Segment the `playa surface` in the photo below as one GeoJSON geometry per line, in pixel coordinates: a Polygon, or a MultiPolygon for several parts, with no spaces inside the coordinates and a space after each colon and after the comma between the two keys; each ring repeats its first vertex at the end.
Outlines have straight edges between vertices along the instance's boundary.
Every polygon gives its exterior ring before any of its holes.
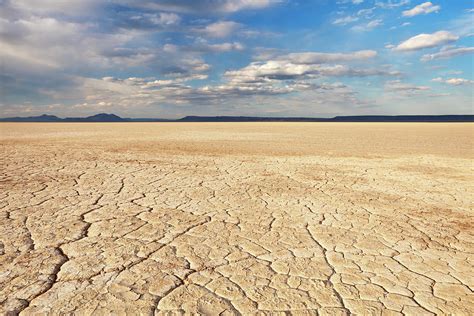
{"type": "Polygon", "coordinates": [[[474,124],[354,123],[1,123],[0,128],[1,159],[0,198],[0,313],[97,314],[174,314],[195,312],[212,315],[293,313],[298,315],[331,314],[474,314],[474,218],[473,214],[474,178],[474,124]]]}

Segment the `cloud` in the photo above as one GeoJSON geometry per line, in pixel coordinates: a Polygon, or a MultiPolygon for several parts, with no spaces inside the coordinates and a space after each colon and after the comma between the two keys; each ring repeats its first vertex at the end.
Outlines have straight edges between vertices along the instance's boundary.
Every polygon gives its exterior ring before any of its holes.
{"type": "Polygon", "coordinates": [[[93,12],[104,3],[104,0],[70,0],[66,1],[48,0],[18,0],[12,1],[7,0],[3,3],[6,5],[6,10],[12,9],[14,13],[19,11],[37,14],[45,15],[56,14],[63,14],[67,16],[77,16],[89,14],[93,12]]]}
{"type": "Polygon", "coordinates": [[[369,31],[379,26],[383,25],[383,20],[379,19],[375,19],[377,20],[373,20],[365,24],[352,27],[352,30],[359,32],[369,31]]]}
{"type": "Polygon", "coordinates": [[[337,3],[338,4],[346,4],[351,3],[356,5],[361,4],[365,1],[363,0],[338,0],[337,3]]]}
{"type": "MultiPolygon", "coordinates": [[[[45,76],[49,76],[45,71],[59,71],[70,74],[77,74],[85,71],[105,69],[143,66],[167,73],[167,69],[175,69],[189,67],[186,71],[194,71],[205,66],[201,58],[188,52],[176,52],[172,54],[162,51],[158,47],[134,45],[129,45],[130,42],[143,40],[147,34],[135,33],[128,30],[118,31],[112,33],[94,32],[94,25],[63,21],[53,18],[43,18],[34,16],[27,19],[20,19],[13,22],[14,27],[12,31],[1,34],[3,38],[0,56],[5,65],[5,69],[8,73],[18,74],[21,67],[30,73],[42,71],[45,76]]],[[[184,72],[185,68],[179,71],[184,72]]],[[[166,17],[161,17],[166,21],[166,17]]]]}
{"type": "Polygon", "coordinates": [[[440,83],[444,82],[443,78],[441,77],[436,77],[438,78],[434,78],[430,81],[440,83]]]}
{"type": "MultiPolygon", "coordinates": [[[[70,113],[74,115],[80,115],[77,113],[92,114],[105,110],[127,117],[147,116],[176,117],[197,113],[204,115],[229,115],[242,114],[244,109],[246,115],[261,113],[285,113],[289,115],[308,115],[308,109],[332,113],[337,109],[350,109],[363,103],[357,97],[357,93],[347,86],[339,82],[279,82],[252,84],[225,82],[221,84],[192,87],[185,82],[135,77],[123,79],[107,77],[102,79],[82,78],[82,84],[78,79],[78,84],[81,88],[84,97],[82,101],[66,106],[60,103],[55,105],[54,109],[50,106],[39,106],[34,108],[18,105],[14,116],[21,112],[39,112],[70,113]]],[[[0,107],[0,113],[7,113],[9,109],[0,107]]]]}
{"type": "Polygon", "coordinates": [[[474,47],[461,47],[459,48],[454,48],[443,50],[437,53],[431,54],[426,54],[421,57],[421,61],[426,62],[439,59],[448,59],[456,56],[460,56],[474,53],[474,47]]]}
{"type": "Polygon", "coordinates": [[[381,19],[375,19],[377,20],[373,20],[368,23],[366,27],[369,29],[370,29],[374,28],[383,24],[383,23],[381,19]]]}
{"type": "Polygon", "coordinates": [[[445,81],[447,84],[456,86],[469,84],[473,84],[474,82],[471,80],[469,80],[461,78],[450,78],[445,81]]]}
{"type": "Polygon", "coordinates": [[[96,6],[90,1],[78,2],[74,0],[68,1],[56,1],[38,0],[44,7],[38,8],[27,0],[12,2],[5,2],[1,8],[11,12],[7,15],[0,14],[0,39],[2,46],[0,53],[0,58],[6,66],[2,69],[13,76],[20,75],[21,68],[30,73],[42,71],[45,77],[50,76],[47,72],[58,71],[70,75],[76,75],[82,72],[116,67],[120,69],[150,64],[156,64],[158,56],[156,49],[147,45],[134,44],[130,45],[133,41],[137,43],[144,43],[144,39],[152,32],[157,32],[176,25],[180,23],[180,17],[173,13],[156,13],[129,12],[118,15],[114,11],[111,16],[100,17],[92,16],[85,21],[60,14],[53,10],[62,10],[67,11],[65,3],[70,3],[72,9],[79,8],[86,10],[86,6],[96,6]]]}
{"type": "Polygon", "coordinates": [[[403,11],[402,15],[405,17],[411,17],[422,14],[428,14],[433,12],[437,12],[442,8],[438,5],[435,5],[434,6],[432,2],[427,2],[420,4],[409,10],[403,11]]]}
{"type": "Polygon", "coordinates": [[[438,77],[431,80],[433,82],[442,83],[450,85],[455,86],[467,85],[474,84],[474,81],[466,79],[460,78],[455,78],[443,79],[442,77],[438,77]]]}
{"type": "Polygon", "coordinates": [[[187,78],[177,79],[163,80],[151,78],[135,78],[119,79],[111,77],[105,77],[101,80],[85,78],[82,87],[85,94],[85,99],[88,106],[95,105],[99,105],[103,102],[112,102],[119,105],[126,106],[145,106],[159,102],[165,102],[169,104],[182,104],[186,103],[199,104],[204,104],[237,98],[238,99],[253,96],[266,96],[286,94],[309,89],[328,89],[337,87],[298,83],[280,84],[273,84],[261,83],[257,84],[228,82],[215,85],[205,85],[201,87],[193,87],[186,84],[187,81],[194,80],[202,80],[207,78],[192,76],[187,78]]]}
{"type": "Polygon", "coordinates": [[[377,56],[377,52],[372,50],[364,50],[362,51],[357,51],[350,53],[328,53],[314,52],[292,53],[286,55],[282,55],[276,58],[282,60],[288,60],[296,64],[316,64],[338,62],[343,62],[372,59],[377,56]]]}
{"type": "Polygon", "coordinates": [[[431,88],[427,86],[420,86],[402,82],[403,81],[397,80],[393,80],[385,83],[384,88],[387,92],[395,94],[400,97],[410,97],[418,95],[423,94],[431,90],[431,88]]]}
{"type": "Polygon", "coordinates": [[[386,2],[375,1],[377,2],[374,4],[378,7],[385,9],[392,9],[407,5],[410,3],[410,0],[390,0],[386,2]]]}
{"type": "Polygon", "coordinates": [[[393,30],[404,27],[411,25],[411,23],[409,22],[406,22],[402,23],[402,24],[398,26],[394,26],[390,27],[390,30],[393,30]]]}
{"type": "Polygon", "coordinates": [[[416,36],[412,37],[405,41],[401,43],[393,49],[396,51],[414,51],[434,47],[456,41],[460,38],[459,37],[447,31],[439,31],[432,34],[420,34],[416,36]]]}
{"type": "Polygon", "coordinates": [[[234,82],[247,83],[256,83],[276,81],[295,80],[302,80],[313,79],[321,77],[358,77],[381,76],[399,76],[400,72],[381,69],[363,69],[353,68],[346,65],[336,64],[334,65],[330,64],[310,63],[306,62],[302,63],[298,63],[289,59],[281,59],[271,60],[264,62],[252,62],[247,66],[237,70],[231,70],[224,73],[225,77],[234,82]]]}
{"type": "Polygon", "coordinates": [[[207,75],[199,74],[195,74],[186,76],[168,79],[145,78],[135,77],[131,77],[124,79],[117,78],[109,76],[101,79],[102,81],[114,83],[119,83],[127,86],[131,86],[138,87],[143,89],[147,89],[159,87],[164,87],[175,86],[193,80],[203,80],[207,79],[207,75]]]}
{"type": "MultiPolygon", "coordinates": [[[[145,107],[151,104],[162,103],[181,105],[186,104],[206,105],[241,102],[245,98],[267,97],[309,92],[317,94],[329,102],[343,102],[357,103],[354,92],[344,84],[319,82],[326,77],[352,76],[356,77],[379,76],[396,76],[400,73],[381,69],[358,69],[343,65],[332,65],[327,63],[338,62],[346,62],[370,60],[377,56],[376,51],[359,51],[348,53],[325,53],[315,52],[297,53],[275,56],[274,60],[252,63],[240,69],[225,71],[223,82],[196,87],[186,84],[192,80],[203,80],[208,77],[204,74],[192,74],[167,79],[145,78],[135,78],[119,79],[111,77],[105,77],[100,80],[85,78],[82,87],[85,102],[76,105],[80,109],[91,108],[96,109],[100,106],[106,106],[108,101],[118,105],[116,107],[137,106],[145,107]]],[[[171,53],[180,48],[168,44],[163,50],[171,53]]]]}
{"type": "Polygon", "coordinates": [[[448,23],[447,28],[448,29],[452,31],[454,33],[462,37],[466,37],[473,36],[474,32],[474,22],[473,24],[474,16],[474,12],[469,11],[466,13],[461,15],[448,23]]]}
{"type": "Polygon", "coordinates": [[[366,18],[370,18],[370,17],[373,13],[376,8],[377,7],[371,7],[373,8],[363,9],[362,9],[357,12],[357,16],[362,16],[366,18]]]}
{"type": "MultiPolygon", "coordinates": [[[[110,71],[132,73],[137,70],[141,72],[149,70],[166,77],[179,78],[195,75],[204,75],[210,70],[210,65],[205,63],[199,52],[179,50],[171,52],[170,47],[163,48],[150,46],[128,45],[132,40],[141,43],[145,37],[140,33],[117,29],[114,33],[95,32],[94,25],[63,21],[48,17],[28,16],[12,21],[6,21],[5,25],[14,26],[10,29],[3,27],[0,36],[1,47],[0,58],[2,64],[1,79],[5,89],[1,100],[10,104],[19,100],[34,100],[34,104],[45,102],[44,100],[69,102],[83,99],[85,93],[81,93],[81,81],[76,79],[92,72],[101,73],[110,71]]],[[[228,48],[224,46],[209,47],[213,50],[224,50],[228,48]]],[[[106,99],[102,99],[103,102],[111,102],[106,99]]],[[[232,48],[239,48],[236,43],[232,48]]]]}
{"type": "Polygon", "coordinates": [[[159,13],[161,14],[156,14],[152,17],[151,21],[158,25],[174,25],[179,23],[181,19],[178,15],[171,13],[159,13]]]}
{"type": "Polygon", "coordinates": [[[338,0],[337,3],[338,4],[359,4],[364,3],[364,0],[338,0]]]}
{"type": "MultiPolygon", "coordinates": [[[[86,20],[72,17],[68,15],[66,2],[82,13],[106,3],[102,0],[92,1],[69,1],[37,0],[41,7],[35,5],[29,0],[0,2],[0,59],[2,63],[2,73],[22,85],[22,95],[32,98],[40,91],[52,90],[49,78],[56,78],[60,81],[74,83],[70,78],[83,76],[89,72],[101,72],[113,70],[117,72],[133,71],[139,68],[141,72],[151,70],[159,75],[185,76],[209,71],[210,65],[204,62],[201,54],[207,52],[218,52],[243,49],[243,45],[238,42],[210,44],[200,50],[170,49],[173,45],[161,48],[151,37],[154,33],[169,29],[176,30],[181,21],[181,17],[174,13],[159,12],[152,13],[135,10],[120,10],[109,12],[103,17],[100,10],[86,20]]],[[[14,96],[15,89],[10,88],[7,93],[14,96]]],[[[178,31],[183,32],[181,26],[178,31]]]]}
{"type": "Polygon", "coordinates": [[[175,46],[176,49],[179,50],[206,53],[220,53],[234,51],[241,51],[245,49],[244,45],[238,42],[230,42],[211,44],[204,40],[199,40],[195,44],[187,46],[175,46]]]}
{"type": "Polygon", "coordinates": [[[236,42],[231,43],[210,44],[203,46],[203,51],[218,52],[219,52],[239,51],[244,49],[244,47],[241,43],[237,42],[236,42]]]}
{"type": "Polygon", "coordinates": [[[343,26],[348,24],[360,20],[358,19],[360,18],[351,16],[347,16],[345,17],[339,18],[333,21],[332,24],[335,25],[343,26]]]}
{"type": "Polygon", "coordinates": [[[241,28],[242,25],[238,23],[231,21],[220,21],[208,25],[203,28],[195,30],[198,32],[210,37],[217,38],[222,38],[226,37],[230,35],[240,28],[241,28]]]}
{"type": "Polygon", "coordinates": [[[243,10],[255,10],[262,9],[281,2],[281,0],[201,0],[197,1],[181,0],[66,0],[5,0],[0,3],[6,13],[27,12],[31,14],[50,15],[56,15],[58,14],[69,17],[99,15],[103,13],[101,10],[110,6],[119,6],[123,8],[136,10],[143,9],[151,13],[154,11],[197,14],[201,15],[231,13],[237,12],[243,10]]]}
{"type": "Polygon", "coordinates": [[[385,86],[386,90],[395,91],[423,91],[430,90],[431,88],[427,86],[418,86],[406,83],[401,82],[403,81],[398,80],[395,80],[387,82],[385,86]]]}
{"type": "Polygon", "coordinates": [[[153,31],[157,31],[164,28],[174,27],[180,23],[181,17],[173,13],[169,13],[147,14],[143,14],[123,15],[116,19],[115,24],[119,27],[129,29],[153,29],[153,31]]]}
{"type": "Polygon", "coordinates": [[[119,46],[125,42],[128,36],[111,35],[106,37],[102,36],[87,36],[88,25],[64,21],[49,17],[43,17],[34,16],[26,18],[20,18],[13,21],[0,19],[0,24],[4,24],[9,25],[9,28],[4,29],[1,35],[2,43],[2,48],[0,51],[0,57],[9,70],[11,65],[16,65],[16,67],[28,67],[28,65],[34,65],[35,67],[54,68],[64,67],[76,61],[83,60],[86,54],[91,62],[102,63],[97,52],[108,46],[119,46]],[[82,47],[82,49],[77,49],[77,47],[82,47]]]}
{"type": "Polygon", "coordinates": [[[181,0],[113,0],[113,2],[130,6],[141,7],[154,10],[159,10],[184,13],[198,13],[202,14],[211,13],[230,13],[243,10],[256,9],[263,9],[281,1],[277,0],[201,0],[197,1],[181,0]]]}

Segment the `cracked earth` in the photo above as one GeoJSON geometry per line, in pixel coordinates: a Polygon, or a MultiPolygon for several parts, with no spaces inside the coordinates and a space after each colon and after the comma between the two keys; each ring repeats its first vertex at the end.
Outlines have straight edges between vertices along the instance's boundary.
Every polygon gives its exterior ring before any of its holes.
{"type": "Polygon", "coordinates": [[[474,314],[473,172],[474,124],[231,123],[217,124],[198,123],[58,124],[0,123],[1,156],[0,207],[0,314],[116,314],[169,315],[195,313],[214,315],[253,314],[337,315],[354,314],[397,315],[474,314]]]}

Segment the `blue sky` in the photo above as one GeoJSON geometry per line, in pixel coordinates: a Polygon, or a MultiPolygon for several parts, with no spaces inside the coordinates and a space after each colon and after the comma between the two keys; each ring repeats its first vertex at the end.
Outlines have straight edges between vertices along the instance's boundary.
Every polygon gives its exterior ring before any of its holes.
{"type": "Polygon", "coordinates": [[[369,114],[464,114],[473,112],[473,60],[474,10],[471,0],[435,0],[430,2],[413,0],[315,0],[311,1],[255,0],[0,0],[0,116],[51,114],[62,116],[78,116],[107,112],[129,117],[177,117],[189,115],[327,116],[369,114]]]}

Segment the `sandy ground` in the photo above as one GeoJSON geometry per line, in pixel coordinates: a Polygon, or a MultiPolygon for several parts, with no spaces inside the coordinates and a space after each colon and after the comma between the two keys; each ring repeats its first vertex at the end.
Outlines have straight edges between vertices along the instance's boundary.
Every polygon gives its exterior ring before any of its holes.
{"type": "Polygon", "coordinates": [[[173,314],[197,312],[212,315],[251,314],[340,315],[352,313],[365,314],[474,314],[474,249],[473,192],[474,124],[231,123],[200,123],[56,124],[2,123],[0,127],[1,156],[0,205],[0,313],[95,314],[173,314]]]}

